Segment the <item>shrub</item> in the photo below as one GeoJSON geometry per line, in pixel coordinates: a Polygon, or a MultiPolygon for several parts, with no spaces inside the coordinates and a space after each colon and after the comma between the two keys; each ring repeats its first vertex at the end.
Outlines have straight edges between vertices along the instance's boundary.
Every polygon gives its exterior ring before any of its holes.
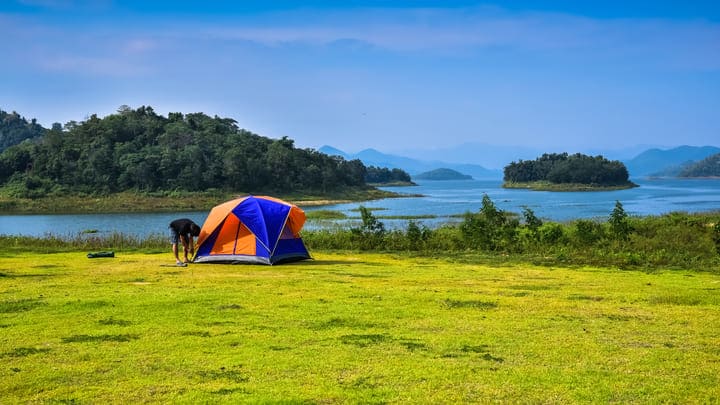
{"type": "Polygon", "coordinates": [[[578,245],[583,246],[591,245],[602,239],[604,236],[604,230],[601,224],[590,220],[579,219],[579,220],[574,221],[574,228],[573,239],[578,245]]]}
{"type": "Polygon", "coordinates": [[[630,225],[628,220],[628,216],[623,207],[620,201],[616,201],[615,207],[612,212],[608,221],[612,233],[616,239],[623,240],[627,240],[632,229],[630,225]]]}
{"type": "Polygon", "coordinates": [[[362,226],[359,228],[351,228],[352,235],[355,235],[357,241],[359,242],[360,248],[365,250],[374,249],[382,246],[383,238],[386,232],[384,224],[375,217],[370,210],[363,206],[359,206],[359,210],[361,214],[362,226]]]}
{"type": "Polygon", "coordinates": [[[562,225],[557,223],[544,223],[538,230],[540,235],[540,239],[542,243],[551,245],[554,244],[562,244],[565,240],[565,233],[562,225]]]}

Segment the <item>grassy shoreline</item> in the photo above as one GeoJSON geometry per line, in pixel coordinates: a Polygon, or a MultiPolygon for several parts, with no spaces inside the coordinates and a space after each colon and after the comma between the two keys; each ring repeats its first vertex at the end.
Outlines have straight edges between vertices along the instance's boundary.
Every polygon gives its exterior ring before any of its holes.
{"type": "MultiPolygon", "coordinates": [[[[179,211],[206,211],[220,203],[246,194],[215,191],[201,192],[178,192],[156,193],[124,192],[101,196],[88,196],[82,195],[52,196],[36,199],[14,198],[0,196],[0,212],[4,214],[65,214],[88,213],[170,212],[179,211]]],[[[400,194],[369,187],[365,189],[348,190],[325,195],[319,194],[302,194],[296,193],[283,195],[263,192],[251,193],[255,195],[270,195],[301,206],[315,206],[390,198],[408,197],[408,195],[400,194]]]]}
{"type": "Polygon", "coordinates": [[[393,254],[316,252],[314,261],[270,267],[193,264],[183,269],[165,267],[172,255],[119,252],[113,259],[89,259],[77,252],[50,254],[3,254],[0,258],[0,305],[2,338],[0,342],[0,391],[7,403],[169,403],[472,403],[492,401],[515,403],[708,403],[717,400],[720,370],[715,327],[720,321],[720,301],[714,291],[720,276],[706,273],[618,271],[600,267],[563,268],[500,264],[492,266],[456,261],[450,256],[426,257],[393,254]]]}
{"type": "Polygon", "coordinates": [[[575,192],[611,191],[628,189],[640,186],[632,182],[622,185],[616,185],[610,186],[595,184],[567,183],[552,183],[548,181],[537,181],[533,182],[504,182],[502,187],[508,189],[527,189],[535,191],[575,192]]]}

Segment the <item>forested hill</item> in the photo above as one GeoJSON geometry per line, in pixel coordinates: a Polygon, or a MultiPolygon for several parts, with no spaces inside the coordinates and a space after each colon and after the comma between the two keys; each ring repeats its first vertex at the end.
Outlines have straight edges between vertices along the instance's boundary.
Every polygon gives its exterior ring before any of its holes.
{"type": "Polygon", "coordinates": [[[81,193],[100,195],[129,190],[148,191],[182,190],[197,191],[216,189],[236,192],[325,193],[351,188],[365,187],[366,167],[358,160],[348,161],[312,150],[295,148],[292,140],[287,138],[272,140],[239,128],[234,120],[227,118],[211,117],[202,113],[170,113],[167,118],[155,113],[151,107],[141,107],[134,110],[124,106],[117,113],[101,118],[94,115],[82,122],[69,122],[62,128],[56,124],[41,137],[9,147],[0,154],[0,186],[5,194],[15,197],[38,197],[56,194],[81,193]]]}
{"type": "Polygon", "coordinates": [[[720,153],[710,156],[698,162],[696,162],[686,167],[679,173],[678,177],[720,177],[720,153]]]}
{"type": "Polygon", "coordinates": [[[9,113],[0,109],[0,153],[11,146],[18,144],[27,139],[32,139],[42,136],[47,130],[37,123],[35,119],[29,121],[15,112],[9,113]]]}
{"type": "Polygon", "coordinates": [[[544,154],[540,157],[532,161],[526,161],[512,162],[504,168],[504,181],[511,183],[539,182],[544,181],[557,184],[583,184],[603,186],[618,186],[633,185],[629,180],[629,174],[623,163],[618,161],[611,161],[601,156],[593,157],[577,153],[572,155],[552,153],[553,154],[544,154]]]}

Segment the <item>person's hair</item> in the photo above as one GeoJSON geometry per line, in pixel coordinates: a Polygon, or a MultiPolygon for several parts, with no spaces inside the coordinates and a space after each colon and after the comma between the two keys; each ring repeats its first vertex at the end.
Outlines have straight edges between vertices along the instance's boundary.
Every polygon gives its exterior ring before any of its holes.
{"type": "Polygon", "coordinates": [[[201,228],[196,224],[191,224],[190,226],[191,234],[194,236],[199,236],[201,228]]]}

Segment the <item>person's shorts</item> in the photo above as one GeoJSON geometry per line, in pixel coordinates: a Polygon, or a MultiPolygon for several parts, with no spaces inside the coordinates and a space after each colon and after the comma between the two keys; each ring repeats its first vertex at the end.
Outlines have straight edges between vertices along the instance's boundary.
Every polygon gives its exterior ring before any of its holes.
{"type": "Polygon", "coordinates": [[[170,235],[170,240],[172,244],[179,244],[180,242],[180,237],[179,233],[175,232],[172,228],[169,229],[170,235]]]}

